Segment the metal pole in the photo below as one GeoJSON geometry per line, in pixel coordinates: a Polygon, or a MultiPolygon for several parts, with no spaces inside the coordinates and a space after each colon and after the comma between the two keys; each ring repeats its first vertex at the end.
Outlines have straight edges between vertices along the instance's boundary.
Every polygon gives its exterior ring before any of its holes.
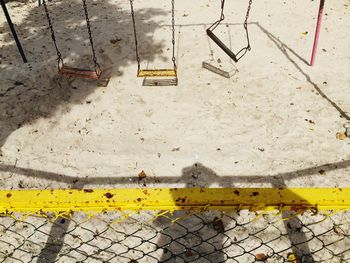
{"type": "Polygon", "coordinates": [[[9,14],[5,4],[5,0],[0,0],[1,5],[6,18],[13,36],[13,37],[15,41],[20,54],[24,63],[27,63],[27,60],[23,50],[20,42],[17,36],[17,34],[15,30],[14,26],[11,20],[11,18],[9,14]]]}
{"type": "Polygon", "coordinates": [[[321,27],[321,23],[323,15],[324,6],[325,0],[320,0],[320,4],[319,8],[317,24],[316,26],[316,30],[315,34],[313,47],[311,60],[310,65],[310,66],[314,66],[316,54],[319,38],[320,31],[321,27]]]}

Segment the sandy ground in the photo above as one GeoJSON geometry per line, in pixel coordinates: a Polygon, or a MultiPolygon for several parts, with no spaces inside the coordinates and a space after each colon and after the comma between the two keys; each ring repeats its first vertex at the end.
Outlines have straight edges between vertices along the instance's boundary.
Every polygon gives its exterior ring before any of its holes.
{"type": "MultiPolygon", "coordinates": [[[[350,121],[350,35],[350,0],[327,1],[316,66],[308,67],[319,1],[254,1],[249,26],[252,49],[234,68],[228,61],[224,53],[208,40],[204,30],[219,17],[219,1],[194,1],[176,0],[176,54],[180,84],[176,87],[143,87],[141,79],[136,79],[135,45],[128,1],[88,1],[88,4],[97,56],[102,67],[111,78],[108,87],[101,87],[99,82],[61,78],[57,76],[55,52],[42,8],[38,8],[36,1],[7,3],[30,63],[23,65],[2,15],[0,17],[0,188],[5,189],[79,187],[209,186],[230,186],[349,187],[350,139],[338,140],[335,134],[345,131],[343,125],[350,121]],[[211,58],[211,51],[216,61],[220,59],[225,67],[238,70],[232,78],[227,79],[202,68],[202,62],[211,58]],[[147,179],[139,180],[138,175],[143,170],[147,179]]],[[[135,12],[143,67],[171,67],[171,22],[169,1],[135,1],[135,12]]],[[[81,1],[53,1],[49,5],[59,47],[67,63],[79,66],[91,66],[91,55],[81,1]]],[[[31,261],[34,254],[46,255],[43,246],[50,247],[50,239],[32,227],[31,222],[13,224],[13,218],[7,217],[1,221],[2,227],[11,225],[3,239],[10,245],[21,244],[22,239],[16,240],[15,232],[38,242],[40,246],[29,246],[30,240],[25,237],[28,253],[24,256],[19,248],[13,256],[31,261]]],[[[244,19],[247,0],[228,1],[225,22],[216,32],[236,50],[245,45],[242,23],[244,19]]],[[[283,229],[280,242],[271,244],[275,249],[301,243],[300,250],[314,252],[320,247],[317,239],[307,242],[310,232],[304,229],[299,233],[297,219],[279,221],[279,229],[283,229]],[[288,224],[297,225],[289,230],[288,224]]],[[[87,229],[98,230],[105,226],[91,219],[85,222],[79,217],[68,222],[59,232],[47,222],[41,226],[43,233],[49,233],[63,244],[76,244],[75,236],[62,233],[82,224],[75,232],[83,240],[91,240],[87,229]]],[[[336,225],[330,218],[311,229],[317,234],[336,225]]],[[[348,239],[329,248],[335,253],[348,250],[348,239]]],[[[248,230],[228,234],[243,237],[256,229],[252,224],[248,230]]],[[[106,240],[93,239],[90,244],[105,248],[106,240]]],[[[175,225],[166,229],[169,236],[179,232],[175,225]]],[[[221,249],[225,238],[220,237],[213,242],[221,249]]],[[[326,232],[325,241],[333,240],[337,235],[326,232]]],[[[127,223],[118,225],[122,229],[134,229],[127,223]]],[[[267,239],[274,235],[273,231],[262,232],[267,239]]],[[[189,230],[196,218],[184,223],[189,230]]],[[[255,227],[259,229],[269,221],[263,220],[255,227]]],[[[250,215],[239,215],[237,220],[246,220],[250,215]]],[[[186,241],[191,248],[196,241],[192,238],[186,241]]],[[[119,246],[113,246],[109,252],[121,251],[119,246]]],[[[157,245],[161,245],[167,240],[156,238],[157,245]]],[[[83,250],[90,254],[93,248],[84,246],[83,250]]],[[[263,247],[258,252],[271,252],[267,247],[263,247]]],[[[339,222],[347,222],[341,212],[339,222]]],[[[105,234],[117,238],[112,230],[105,234]]],[[[65,256],[60,262],[70,262],[65,256]]],[[[113,215],[107,215],[108,221],[113,219],[113,215]]],[[[319,256],[324,259],[324,248],[319,256]]],[[[163,221],[153,223],[154,228],[163,221]]],[[[63,245],[62,254],[68,247],[63,245]]],[[[253,236],[250,245],[255,245],[253,236]]]]}
{"type": "MultiPolygon", "coordinates": [[[[318,1],[254,1],[249,22],[252,49],[236,66],[238,72],[229,80],[202,68],[202,62],[209,59],[212,48],[215,57],[227,62],[225,54],[208,41],[204,29],[219,17],[219,1],[208,0],[200,1],[176,0],[176,56],[178,64],[179,85],[175,87],[143,87],[141,79],[136,78],[136,60],[129,1],[101,1],[87,1],[99,63],[111,77],[108,87],[103,87],[92,81],[57,78],[55,52],[42,8],[38,8],[36,2],[9,2],[8,7],[30,63],[22,64],[4,18],[0,15],[0,175],[1,188],[115,187],[148,186],[238,186],[349,187],[350,139],[338,140],[336,135],[350,119],[350,0],[327,1],[315,68],[308,66],[312,46],[318,6],[318,1]],[[138,175],[143,170],[148,178],[138,181],[138,175]]],[[[135,7],[142,65],[149,68],[171,66],[171,30],[170,4],[163,1],[137,1],[135,7]]],[[[91,54],[80,1],[53,1],[49,5],[59,47],[67,63],[75,65],[91,65],[91,54]]],[[[227,4],[225,24],[216,32],[235,49],[245,45],[242,23],[244,19],[247,1],[238,0],[227,4]]]]}

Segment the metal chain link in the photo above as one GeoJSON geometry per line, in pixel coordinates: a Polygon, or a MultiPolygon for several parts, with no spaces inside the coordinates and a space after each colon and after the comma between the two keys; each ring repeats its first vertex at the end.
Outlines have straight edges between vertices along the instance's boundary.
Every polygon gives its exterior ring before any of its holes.
{"type": "MultiPolygon", "coordinates": [[[[249,1],[245,18],[244,23],[244,28],[246,32],[247,44],[247,46],[243,48],[238,52],[236,54],[237,60],[238,60],[244,56],[246,52],[251,50],[249,35],[248,28],[248,21],[253,0],[249,0],[249,1]]],[[[225,0],[221,0],[221,12],[220,19],[213,23],[208,29],[211,31],[213,31],[225,18],[224,14],[225,0]]]]}
{"type": "Polygon", "coordinates": [[[252,4],[252,0],[249,0],[249,2],[247,10],[245,19],[244,23],[244,27],[246,32],[247,40],[248,43],[247,48],[250,52],[251,49],[249,36],[248,29],[248,21],[249,17],[252,4]]]}
{"type": "Polygon", "coordinates": [[[244,24],[245,29],[247,27],[248,19],[249,17],[252,4],[252,0],[249,0],[249,2],[247,10],[245,19],[244,24]]]}
{"type": "Polygon", "coordinates": [[[178,69],[177,68],[175,54],[175,2],[176,1],[172,0],[172,44],[173,50],[172,59],[174,67],[174,70],[178,69]]]}
{"type": "Polygon", "coordinates": [[[221,0],[221,12],[219,20],[215,21],[208,29],[212,31],[216,29],[219,24],[223,21],[224,21],[225,17],[224,12],[225,0],[221,0]]]}
{"type": "Polygon", "coordinates": [[[99,69],[100,71],[100,67],[97,61],[96,54],[94,47],[93,38],[92,39],[91,27],[88,12],[87,7],[86,0],[82,0],[83,4],[84,11],[86,20],[86,23],[88,31],[89,38],[92,51],[93,56],[93,60],[95,68],[95,70],[99,69]]]}
{"type": "Polygon", "coordinates": [[[58,63],[58,67],[59,69],[61,63],[63,66],[63,61],[61,53],[58,48],[56,40],[55,34],[52,23],[47,6],[45,0],[43,0],[43,4],[46,16],[49,26],[51,33],[51,37],[53,41],[56,51],[58,63]]]}
{"type": "MultiPolygon", "coordinates": [[[[2,213],[0,223],[1,234],[0,243],[0,262],[54,262],[53,257],[70,260],[74,262],[155,262],[268,262],[350,262],[350,224],[350,210],[317,212],[317,216],[311,211],[262,211],[254,211],[254,209],[239,209],[223,213],[218,210],[204,210],[162,212],[141,210],[137,212],[127,211],[110,211],[106,213],[95,214],[78,212],[41,212],[37,214],[27,213],[2,213]]],[[[63,211],[68,207],[61,207],[63,211]]]]}
{"type": "Polygon", "coordinates": [[[220,19],[222,22],[225,18],[224,11],[225,0],[221,0],[221,14],[220,19]]]}

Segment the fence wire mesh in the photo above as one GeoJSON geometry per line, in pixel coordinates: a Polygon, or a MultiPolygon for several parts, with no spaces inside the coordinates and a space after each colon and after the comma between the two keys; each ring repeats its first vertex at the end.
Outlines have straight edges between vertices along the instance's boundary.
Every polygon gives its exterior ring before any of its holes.
{"type": "Polygon", "coordinates": [[[71,214],[64,213],[60,214],[46,213],[30,215],[15,213],[0,216],[0,262],[123,262],[127,263],[146,262],[298,262],[350,262],[350,211],[324,212],[306,211],[300,215],[290,211],[255,212],[246,210],[228,212],[218,211],[147,211],[133,212],[117,211],[93,214],[78,212],[71,214]]]}

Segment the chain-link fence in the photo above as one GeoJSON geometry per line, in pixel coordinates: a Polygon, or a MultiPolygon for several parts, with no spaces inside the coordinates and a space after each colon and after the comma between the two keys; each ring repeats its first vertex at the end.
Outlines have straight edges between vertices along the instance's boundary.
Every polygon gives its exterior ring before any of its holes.
{"type": "Polygon", "coordinates": [[[71,213],[45,213],[28,215],[21,213],[4,214],[0,219],[0,262],[124,262],[128,263],[145,262],[296,262],[350,262],[350,211],[325,212],[307,211],[300,214],[290,211],[255,212],[247,210],[241,210],[228,212],[218,211],[144,211],[137,212],[115,211],[91,214],[81,212],[71,213]]]}

